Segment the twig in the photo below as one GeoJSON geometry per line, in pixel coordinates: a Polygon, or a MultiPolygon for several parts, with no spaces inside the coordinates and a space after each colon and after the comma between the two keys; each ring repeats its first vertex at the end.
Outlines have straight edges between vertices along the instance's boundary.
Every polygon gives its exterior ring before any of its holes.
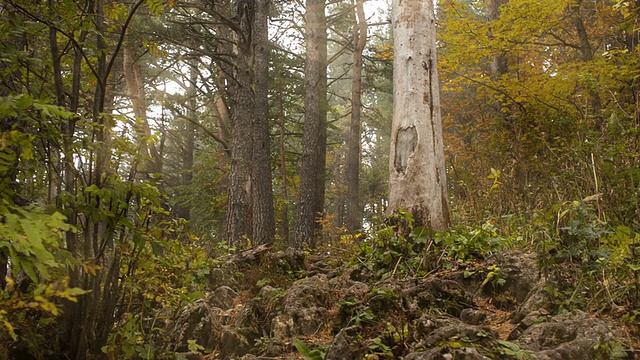
{"type": "MultiPolygon", "coordinates": [[[[596,170],[595,163],[594,155],[595,154],[591,153],[591,162],[595,185],[595,194],[599,194],[599,187],[596,170]]],[[[601,199],[599,196],[596,200],[596,206],[598,215],[598,220],[602,221],[602,212],[601,199]]]]}
{"type": "Polygon", "coordinates": [[[390,276],[392,279],[395,275],[397,271],[397,269],[401,260],[403,259],[402,255],[398,260],[395,266],[391,276],[390,276]]]}

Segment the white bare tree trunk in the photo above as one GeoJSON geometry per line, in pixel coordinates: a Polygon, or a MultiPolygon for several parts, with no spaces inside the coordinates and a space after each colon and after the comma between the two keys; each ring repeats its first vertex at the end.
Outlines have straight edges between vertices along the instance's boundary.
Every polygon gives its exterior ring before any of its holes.
{"type": "Polygon", "coordinates": [[[393,212],[399,209],[411,212],[418,225],[423,225],[436,230],[445,230],[450,226],[442,134],[436,53],[435,22],[433,0],[393,0],[394,53],[394,105],[390,159],[390,182],[389,211],[393,212]]]}

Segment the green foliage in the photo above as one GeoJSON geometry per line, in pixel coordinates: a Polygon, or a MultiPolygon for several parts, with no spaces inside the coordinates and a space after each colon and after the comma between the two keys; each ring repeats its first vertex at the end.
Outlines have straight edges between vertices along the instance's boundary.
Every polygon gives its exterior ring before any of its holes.
{"type": "Polygon", "coordinates": [[[436,244],[446,255],[451,261],[467,261],[484,259],[492,254],[508,248],[513,242],[511,239],[500,236],[494,221],[491,220],[484,223],[478,228],[468,227],[464,227],[460,229],[453,229],[449,231],[436,234],[435,239],[436,244]]]}
{"type": "MultiPolygon", "coordinates": [[[[121,271],[130,273],[123,281],[124,304],[129,310],[123,314],[126,320],[118,323],[110,334],[107,344],[102,350],[111,359],[145,357],[150,359],[165,354],[165,344],[161,339],[165,338],[164,329],[161,325],[186,304],[201,298],[206,290],[210,266],[210,260],[202,248],[197,246],[194,239],[181,239],[170,236],[181,229],[180,221],[166,220],[147,228],[132,228],[136,231],[129,241],[121,243],[119,247],[127,259],[133,262],[134,266],[123,267],[121,271]]],[[[189,344],[190,351],[202,351],[198,344],[189,344]]]]}
{"type": "Polygon", "coordinates": [[[493,283],[498,286],[504,285],[506,281],[506,280],[500,277],[500,269],[498,266],[494,265],[490,265],[485,269],[488,271],[485,278],[481,284],[480,289],[484,288],[487,284],[492,283],[493,283]]]}
{"type": "Polygon", "coordinates": [[[349,295],[348,297],[339,301],[340,311],[344,323],[348,326],[354,325],[361,326],[371,322],[376,318],[371,309],[371,308],[353,295],[349,295]]]}
{"type": "Polygon", "coordinates": [[[302,341],[294,337],[293,343],[296,348],[301,355],[307,360],[323,360],[326,355],[326,348],[320,348],[310,349],[309,346],[302,341]]]}
{"type": "Polygon", "coordinates": [[[197,344],[196,340],[188,340],[188,346],[189,352],[190,350],[192,354],[200,354],[200,352],[204,350],[204,347],[200,345],[197,344]]]}
{"type": "Polygon", "coordinates": [[[384,344],[381,338],[378,337],[371,340],[371,344],[368,345],[368,353],[371,354],[383,354],[387,356],[393,356],[393,354],[392,350],[388,345],[384,344]]]}
{"type": "Polygon", "coordinates": [[[43,209],[32,206],[24,208],[9,205],[5,200],[0,203],[0,217],[5,220],[0,224],[0,252],[10,261],[12,273],[16,276],[22,271],[34,282],[39,282],[39,278],[47,281],[52,279],[51,271],[59,269],[68,264],[74,264],[68,256],[56,259],[56,255],[63,255],[63,252],[56,252],[62,243],[62,236],[64,231],[76,231],[65,222],[66,218],[62,214],[55,212],[51,215],[44,213],[43,209]]]}
{"type": "Polygon", "coordinates": [[[553,280],[546,289],[556,311],[562,312],[587,306],[598,308],[621,307],[627,310],[627,317],[633,317],[633,311],[640,303],[638,271],[640,264],[635,250],[640,236],[624,225],[614,227],[599,219],[598,209],[593,203],[584,201],[574,201],[560,204],[554,207],[553,229],[545,232],[546,236],[539,244],[540,264],[543,271],[553,280]]]}
{"type": "MultiPolygon", "coordinates": [[[[359,263],[364,264],[378,276],[383,278],[396,275],[409,276],[420,276],[442,266],[450,268],[460,263],[482,260],[495,253],[508,248],[520,241],[520,236],[500,236],[499,230],[494,221],[487,221],[479,227],[463,226],[443,232],[434,232],[422,226],[414,227],[412,215],[403,211],[399,211],[390,218],[386,223],[379,225],[372,231],[367,239],[359,245],[358,254],[356,258],[359,263]]],[[[499,281],[499,268],[489,270],[487,281],[499,281]]]]}
{"type": "Polygon", "coordinates": [[[156,15],[163,13],[165,9],[165,1],[163,0],[145,0],[145,6],[147,6],[152,13],[156,15]]]}
{"type": "Polygon", "coordinates": [[[25,347],[34,350],[33,355],[41,358],[50,340],[37,333],[39,329],[49,328],[54,324],[52,320],[61,313],[60,300],[64,299],[74,302],[87,291],[69,286],[69,279],[66,275],[66,268],[78,266],[78,262],[61,248],[64,231],[76,231],[73,227],[66,223],[64,216],[56,212],[49,214],[43,209],[35,206],[21,207],[9,205],[6,200],[0,200],[0,259],[7,259],[10,272],[4,280],[6,285],[0,292],[0,341],[9,343],[9,347],[25,347]]]}
{"type": "Polygon", "coordinates": [[[626,347],[617,340],[613,340],[606,342],[601,342],[594,347],[596,360],[618,360],[627,359],[629,358],[629,354],[626,347]]]}
{"type": "Polygon", "coordinates": [[[532,357],[532,353],[533,352],[521,349],[517,344],[508,341],[502,340],[497,340],[498,346],[494,349],[499,355],[500,353],[500,358],[508,357],[510,358],[514,358],[518,360],[530,359],[532,357]]]}

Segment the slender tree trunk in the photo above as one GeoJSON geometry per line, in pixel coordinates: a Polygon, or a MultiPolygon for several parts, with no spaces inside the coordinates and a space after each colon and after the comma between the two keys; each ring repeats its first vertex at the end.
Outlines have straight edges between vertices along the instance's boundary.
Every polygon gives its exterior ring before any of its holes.
{"type": "Polygon", "coordinates": [[[252,87],[254,78],[253,71],[252,20],[254,13],[254,8],[246,6],[236,6],[235,18],[241,31],[237,35],[238,40],[236,62],[234,76],[229,87],[233,123],[230,177],[227,214],[223,237],[229,246],[233,246],[244,238],[250,238],[252,229],[251,180],[251,164],[253,152],[251,138],[247,139],[247,135],[252,134],[252,120],[254,116],[255,100],[252,87]]]}
{"type": "Polygon", "coordinates": [[[254,244],[263,244],[273,242],[275,233],[273,190],[271,166],[271,148],[269,132],[268,74],[269,60],[268,15],[270,0],[256,0],[255,4],[256,8],[253,27],[254,41],[253,45],[255,56],[254,64],[255,70],[255,111],[253,123],[253,133],[252,190],[253,224],[252,239],[254,244]]]}
{"type": "Polygon", "coordinates": [[[436,51],[435,22],[433,1],[411,1],[393,0],[394,64],[394,110],[393,115],[390,160],[390,184],[389,207],[392,212],[401,209],[412,213],[417,225],[423,225],[436,230],[444,230],[450,226],[442,133],[436,51]]]}
{"type": "MultiPolygon", "coordinates": [[[[626,21],[631,21],[635,26],[633,27],[634,31],[624,34],[625,45],[629,53],[633,53],[635,52],[640,41],[640,27],[636,24],[640,23],[640,0],[636,0],[629,3],[629,10],[630,14],[634,14],[626,21]]],[[[632,84],[632,94],[635,99],[635,108],[634,117],[636,126],[640,125],[640,78],[636,77],[632,84]]]]}
{"type": "Polygon", "coordinates": [[[322,230],[322,223],[321,221],[324,217],[325,208],[326,180],[326,164],[327,142],[327,91],[328,87],[327,82],[327,27],[325,11],[325,0],[320,3],[314,5],[313,16],[319,17],[312,22],[317,25],[317,43],[320,77],[320,81],[317,88],[319,103],[320,132],[317,151],[318,165],[316,176],[315,199],[314,212],[316,216],[315,225],[315,237],[310,245],[314,248],[322,230]]]}
{"type": "Polygon", "coordinates": [[[288,188],[286,154],[285,148],[286,120],[284,108],[283,97],[278,97],[280,123],[279,128],[280,133],[279,140],[279,146],[280,166],[282,186],[282,195],[281,230],[282,239],[285,243],[289,243],[290,236],[289,223],[289,216],[288,203],[289,201],[288,188]]]}
{"type": "Polygon", "coordinates": [[[361,113],[362,109],[361,90],[363,63],[363,58],[362,54],[367,41],[367,25],[364,11],[363,0],[355,0],[354,29],[353,27],[354,50],[353,54],[354,64],[352,78],[351,111],[351,118],[348,145],[348,150],[346,174],[347,180],[346,209],[346,226],[348,231],[352,233],[361,228],[362,222],[362,208],[359,202],[359,181],[360,159],[361,148],[360,144],[361,128],[361,113]]]}
{"type": "MultiPolygon", "coordinates": [[[[197,60],[194,58],[189,61],[189,69],[190,73],[189,80],[189,87],[187,93],[188,99],[187,120],[184,125],[182,160],[181,187],[185,188],[191,184],[193,177],[193,171],[195,148],[195,135],[196,125],[199,121],[197,111],[198,104],[196,96],[197,94],[197,85],[198,75],[197,60]]],[[[177,210],[177,215],[189,221],[190,217],[190,207],[183,202],[177,210]]]]}
{"type": "Polygon", "coordinates": [[[303,129],[303,144],[302,165],[300,173],[300,194],[295,225],[293,246],[297,248],[303,248],[305,244],[315,248],[318,232],[318,221],[324,206],[324,165],[326,161],[326,96],[327,82],[326,73],[327,51],[327,42],[325,8],[325,0],[307,0],[306,4],[305,27],[306,50],[305,73],[305,117],[303,129]]]}
{"type": "MultiPolygon", "coordinates": [[[[73,139],[75,135],[76,118],[70,118],[64,126],[63,133],[64,174],[63,179],[65,193],[75,197],[78,187],[78,177],[74,162],[73,139]]],[[[80,312],[80,304],[69,301],[63,302],[64,310],[59,322],[61,330],[59,336],[62,340],[58,340],[67,346],[70,354],[74,354],[77,338],[77,324],[82,320],[80,312]]],[[[72,85],[69,111],[78,112],[80,93],[80,80],[82,76],[82,56],[81,49],[75,49],[72,70],[72,85]]],[[[80,256],[78,243],[79,243],[78,233],[74,231],[66,231],[65,236],[66,248],[73,257],[80,256]]],[[[78,210],[74,202],[63,202],[63,210],[69,224],[76,228],[78,227],[78,210]]],[[[69,287],[81,287],[79,268],[69,268],[69,287]]],[[[82,44],[89,32],[82,31],[78,38],[82,44]]]]}
{"type": "MultiPolygon", "coordinates": [[[[229,92],[228,94],[229,87],[223,84],[233,81],[226,76],[225,71],[219,71],[215,81],[220,93],[215,95],[214,101],[218,124],[217,123],[218,133],[218,137],[220,138],[223,148],[225,156],[226,155],[230,158],[231,150],[231,134],[232,122],[229,107],[229,92]]],[[[227,62],[220,61],[218,65],[220,68],[228,66],[227,62]]]]}
{"type": "MultiPolygon", "coordinates": [[[[57,42],[57,32],[55,28],[51,27],[49,29],[49,39],[52,62],[52,66],[53,72],[54,82],[56,97],[56,103],[58,106],[65,107],[66,104],[65,97],[64,85],[62,75],[62,68],[60,60],[60,54],[57,42]]],[[[54,7],[56,2],[53,0],[49,0],[48,3],[49,10],[51,14],[55,13],[54,7]]]]}
{"type": "MultiPolygon", "coordinates": [[[[51,26],[49,29],[49,39],[52,63],[52,69],[53,73],[56,98],[56,105],[65,108],[66,104],[64,85],[62,74],[62,68],[59,47],[58,49],[57,30],[51,26]]],[[[48,165],[48,203],[57,198],[62,188],[62,181],[61,174],[54,174],[55,169],[61,169],[63,162],[58,149],[50,149],[49,152],[50,163],[48,165]]],[[[49,0],[48,5],[51,16],[55,16],[55,0],[49,0]]]]}
{"type": "Polygon", "coordinates": [[[154,142],[147,141],[152,135],[147,114],[146,95],[144,87],[144,76],[142,68],[138,61],[136,53],[132,45],[123,48],[123,66],[125,81],[137,122],[140,152],[144,158],[143,165],[138,168],[144,173],[160,173],[161,156],[154,142]]]}

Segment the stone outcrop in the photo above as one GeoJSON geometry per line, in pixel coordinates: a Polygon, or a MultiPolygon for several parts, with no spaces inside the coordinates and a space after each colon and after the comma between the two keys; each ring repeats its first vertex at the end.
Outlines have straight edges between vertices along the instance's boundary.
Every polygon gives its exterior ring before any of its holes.
{"type": "MultiPolygon", "coordinates": [[[[580,359],[632,359],[634,355],[621,342],[616,330],[604,321],[579,311],[553,316],[546,306],[545,282],[538,273],[535,257],[531,254],[512,252],[494,256],[473,272],[475,277],[463,276],[461,269],[440,276],[396,278],[374,281],[363,267],[344,267],[331,268],[322,261],[309,267],[308,275],[283,288],[265,285],[248,300],[240,301],[241,295],[230,286],[220,286],[205,297],[185,307],[168,325],[175,351],[187,354],[187,340],[195,340],[209,352],[208,359],[300,359],[292,340],[297,339],[309,345],[313,353],[308,359],[342,360],[381,359],[429,360],[459,359],[474,360],[527,358],[545,360],[580,359]],[[500,321],[501,333],[496,330],[496,313],[511,314],[511,324],[507,317],[500,321]],[[502,281],[482,283],[488,272],[493,270],[502,281]],[[486,304],[501,298],[510,299],[488,309],[486,304]]],[[[299,253],[277,253],[259,252],[263,259],[272,259],[280,269],[299,269],[304,265],[299,253]]],[[[243,261],[255,262],[255,258],[244,256],[243,261]]]]}

